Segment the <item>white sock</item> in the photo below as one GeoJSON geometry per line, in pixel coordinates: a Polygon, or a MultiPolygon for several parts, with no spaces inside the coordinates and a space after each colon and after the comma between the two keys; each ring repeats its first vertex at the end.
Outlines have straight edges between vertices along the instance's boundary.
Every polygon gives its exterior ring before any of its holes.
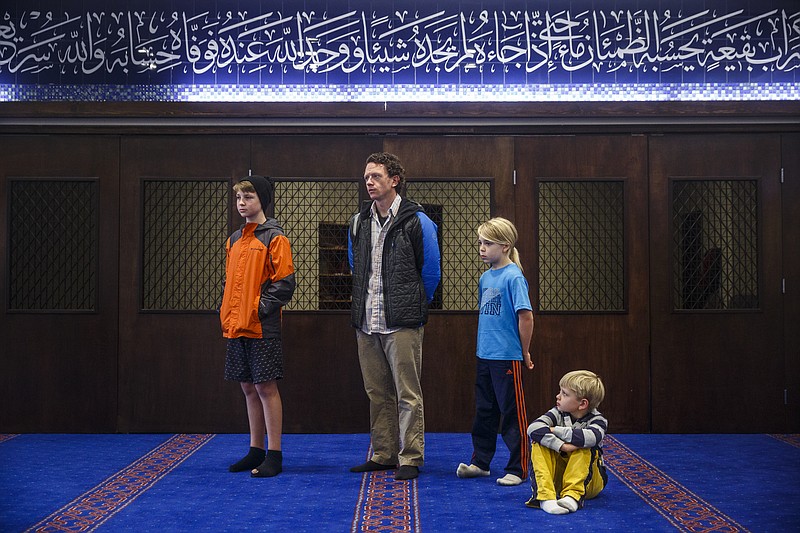
{"type": "Polygon", "coordinates": [[[549,514],[568,514],[569,512],[568,510],[558,505],[557,500],[546,500],[540,502],[540,508],[549,514]]]}
{"type": "Polygon", "coordinates": [[[524,481],[520,477],[513,474],[508,473],[503,477],[496,480],[496,484],[503,486],[516,486],[522,483],[524,481]]]}
{"type": "Polygon", "coordinates": [[[578,510],[578,503],[575,499],[570,496],[566,496],[557,500],[556,503],[561,507],[568,510],[570,512],[574,512],[578,510]]]}
{"type": "Polygon", "coordinates": [[[467,465],[463,463],[460,463],[457,469],[457,476],[461,478],[466,478],[485,477],[490,475],[490,471],[481,469],[473,464],[467,465]]]}

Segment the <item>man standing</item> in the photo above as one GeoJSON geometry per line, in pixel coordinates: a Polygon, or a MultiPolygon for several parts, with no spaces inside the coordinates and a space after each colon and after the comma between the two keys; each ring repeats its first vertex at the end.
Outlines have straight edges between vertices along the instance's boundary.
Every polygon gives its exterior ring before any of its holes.
{"type": "Polygon", "coordinates": [[[351,219],[348,243],[348,255],[353,276],[351,322],[356,329],[359,358],[365,388],[370,404],[370,432],[373,454],[367,462],[351,468],[351,472],[365,472],[398,468],[394,479],[407,480],[416,478],[424,461],[424,413],[421,383],[423,328],[428,318],[428,306],[440,281],[440,259],[436,226],[417,203],[400,197],[405,191],[405,170],[396,155],[380,152],[367,157],[364,179],[371,202],[351,219]]]}

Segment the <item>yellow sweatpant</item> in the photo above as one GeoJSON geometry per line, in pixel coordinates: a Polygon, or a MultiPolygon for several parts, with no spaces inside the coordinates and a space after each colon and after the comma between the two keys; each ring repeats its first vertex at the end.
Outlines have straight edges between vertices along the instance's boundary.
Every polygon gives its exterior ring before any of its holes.
{"type": "Polygon", "coordinates": [[[532,443],[531,456],[533,470],[532,485],[534,498],[539,501],[552,500],[567,496],[574,498],[581,508],[585,499],[591,499],[595,497],[602,491],[606,484],[607,476],[602,460],[602,451],[596,448],[582,448],[570,453],[561,453],[542,446],[537,443],[532,443]]]}

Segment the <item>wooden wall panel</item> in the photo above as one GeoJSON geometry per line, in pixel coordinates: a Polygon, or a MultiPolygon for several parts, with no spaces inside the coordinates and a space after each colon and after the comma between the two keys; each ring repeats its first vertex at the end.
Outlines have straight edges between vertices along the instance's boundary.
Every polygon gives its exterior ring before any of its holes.
{"type": "Polygon", "coordinates": [[[534,396],[529,408],[531,417],[535,417],[554,406],[560,378],[569,370],[590,369],[603,377],[607,397],[599,408],[609,419],[611,432],[648,432],[650,423],[648,262],[647,243],[647,163],[646,138],[638,135],[542,137],[518,139],[516,144],[518,229],[522,235],[520,251],[531,285],[532,297],[538,292],[536,276],[538,261],[536,234],[538,216],[536,190],[537,183],[545,178],[586,180],[622,179],[625,190],[624,222],[625,232],[625,282],[627,289],[627,306],[624,312],[598,313],[578,312],[537,314],[534,335],[534,396]]]}
{"type": "MultiPolygon", "coordinates": [[[[477,307],[474,311],[458,312],[433,312],[425,331],[422,380],[425,405],[426,427],[428,431],[444,431],[467,432],[471,429],[475,409],[474,396],[476,336],[477,335],[477,307]]],[[[384,150],[398,155],[403,163],[409,179],[421,179],[481,177],[493,179],[493,211],[513,218],[514,207],[513,174],[513,139],[509,137],[386,137],[384,150]]],[[[527,373],[523,379],[528,395],[529,386],[527,373]]],[[[473,253],[478,254],[477,243],[473,253]]],[[[471,289],[477,292],[477,286],[471,289]]]]}
{"type": "Polygon", "coordinates": [[[777,432],[785,428],[784,417],[774,415],[784,411],[783,299],[781,295],[781,260],[780,135],[676,135],[652,138],[650,145],[651,186],[650,191],[651,292],[652,306],[652,402],[653,432],[777,432]],[[757,179],[759,206],[758,215],[758,308],[750,310],[675,310],[671,294],[672,239],[670,179],[757,179]]]}
{"type": "MultiPolygon", "coordinates": [[[[237,384],[223,381],[224,345],[215,313],[143,313],[139,311],[141,244],[141,181],[143,177],[235,179],[252,171],[280,177],[359,177],[367,154],[384,149],[399,154],[412,177],[490,177],[494,179],[494,214],[509,217],[522,229],[520,248],[530,282],[537,261],[532,227],[536,216],[531,178],[546,176],[625,177],[627,185],[626,237],[630,307],[624,315],[537,316],[534,349],[535,370],[524,377],[530,418],[552,405],[558,376],[577,366],[592,366],[605,376],[610,394],[603,406],[615,432],[649,432],[659,432],[798,431],[798,362],[796,277],[799,269],[796,248],[800,140],[797,135],[762,134],[646,136],[598,135],[516,138],[501,136],[261,135],[187,134],[186,130],[174,135],[4,135],[2,141],[0,204],[7,210],[9,176],[89,177],[98,179],[100,194],[100,302],[98,314],[8,313],[8,216],[0,219],[0,251],[3,255],[0,333],[0,432],[246,432],[244,402],[237,384]],[[761,177],[764,306],[757,312],[716,315],[712,313],[671,313],[666,303],[667,179],[673,175],[761,177]],[[778,186],[781,157],[788,183],[778,186]],[[786,295],[780,295],[781,269],[787,281],[786,295]],[[516,167],[518,185],[511,182],[516,167]]],[[[284,326],[287,376],[282,383],[286,432],[367,432],[368,413],[348,311],[286,312],[284,326]]],[[[425,334],[423,376],[428,431],[469,431],[473,415],[474,356],[477,314],[472,312],[433,312],[425,334]]]]}
{"type": "MultiPolygon", "coordinates": [[[[358,361],[354,329],[350,326],[349,311],[334,311],[314,312],[288,311],[284,313],[283,330],[285,377],[279,384],[284,408],[284,431],[300,433],[340,433],[369,431],[368,405],[362,382],[358,361]]],[[[363,174],[364,162],[368,154],[381,150],[381,138],[358,136],[253,136],[252,141],[252,155],[251,166],[254,172],[281,178],[358,178],[363,174]]]]}
{"type": "MultiPolygon", "coordinates": [[[[0,432],[113,432],[116,428],[117,400],[117,316],[119,200],[119,138],[112,136],[2,136],[2,156],[0,160],[0,204],[3,214],[0,218],[0,253],[2,257],[0,299],[0,354],[0,432]],[[8,312],[9,294],[8,203],[9,180],[14,177],[65,179],[84,178],[97,180],[99,223],[96,312],[58,311],[8,312]]],[[[58,234],[59,221],[31,220],[31,224],[39,224],[53,229],[42,231],[44,239],[59,239],[67,236],[58,234]]]]}
{"type": "MultiPolygon", "coordinates": [[[[312,136],[308,137],[253,137],[253,172],[262,172],[278,177],[360,177],[363,173],[366,157],[371,153],[384,150],[396,153],[403,161],[409,177],[491,177],[505,181],[496,187],[496,202],[514,209],[510,190],[512,141],[501,138],[423,138],[312,136]]],[[[286,312],[284,323],[287,376],[281,384],[286,431],[368,432],[368,406],[358,363],[354,329],[349,325],[349,311],[316,313],[286,312]]],[[[472,313],[446,313],[434,312],[426,329],[423,353],[423,386],[426,408],[426,425],[429,431],[469,431],[474,412],[474,365],[476,314],[472,313]]]]}
{"type": "Polygon", "coordinates": [[[785,281],[785,291],[783,295],[784,309],[784,330],[785,384],[786,418],[783,432],[795,433],[800,432],[800,326],[800,251],[800,135],[785,135],[782,139],[781,155],[784,174],[781,206],[782,216],[782,229],[783,277],[785,281]]]}
{"type": "MultiPolygon", "coordinates": [[[[230,136],[160,136],[124,137],[121,150],[121,191],[120,216],[125,222],[124,231],[120,232],[120,269],[119,430],[123,432],[207,432],[245,431],[247,427],[241,392],[237,384],[223,381],[225,347],[217,313],[191,312],[140,312],[142,244],[142,178],[217,179],[231,180],[247,174],[250,145],[248,137],[230,136]]],[[[219,243],[221,258],[224,262],[224,240],[219,243]]],[[[181,202],[187,200],[177,195],[167,201],[181,202]]],[[[192,233],[187,233],[184,238],[193,239],[192,233]]]]}

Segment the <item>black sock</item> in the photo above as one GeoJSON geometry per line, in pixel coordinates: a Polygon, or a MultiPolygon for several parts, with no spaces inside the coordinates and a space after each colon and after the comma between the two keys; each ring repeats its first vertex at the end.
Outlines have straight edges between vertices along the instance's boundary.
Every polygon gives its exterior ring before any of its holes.
{"type": "Polygon", "coordinates": [[[261,464],[265,457],[266,451],[263,449],[255,447],[250,447],[248,454],[237,462],[229,466],[229,472],[238,472],[255,468],[261,464]]]}
{"type": "Polygon", "coordinates": [[[256,477],[273,477],[282,472],[282,451],[278,450],[268,450],[262,463],[256,467],[254,472],[251,472],[251,476],[256,477]]]}

